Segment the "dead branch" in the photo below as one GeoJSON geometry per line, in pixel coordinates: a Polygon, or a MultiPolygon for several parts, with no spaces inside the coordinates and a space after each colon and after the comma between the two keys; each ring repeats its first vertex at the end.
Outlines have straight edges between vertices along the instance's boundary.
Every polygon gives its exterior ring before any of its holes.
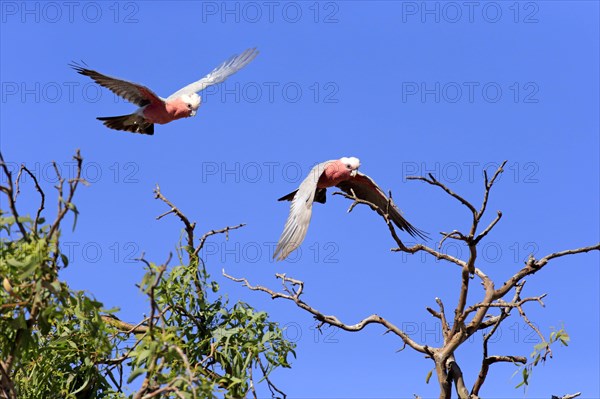
{"type": "Polygon", "coordinates": [[[382,317],[375,314],[370,315],[354,325],[349,325],[342,322],[335,316],[331,315],[326,315],[304,302],[300,297],[302,295],[304,284],[302,281],[288,277],[284,274],[276,274],[276,278],[281,279],[283,284],[289,283],[298,287],[297,291],[292,288],[287,287],[288,294],[277,292],[262,286],[254,286],[250,284],[246,278],[236,278],[228,275],[223,268],[222,275],[233,281],[241,283],[249,289],[255,291],[261,291],[269,294],[272,299],[281,298],[294,302],[297,306],[313,315],[315,319],[322,322],[342,329],[346,331],[355,332],[360,331],[370,324],[380,324],[398,336],[409,346],[417,351],[428,355],[432,355],[432,351],[429,347],[421,345],[412,340],[405,332],[382,317]]]}
{"type": "Polygon", "coordinates": [[[429,178],[421,176],[409,176],[405,178],[408,180],[418,180],[423,181],[427,183],[441,188],[448,194],[457,200],[470,210],[473,215],[477,215],[477,211],[475,208],[470,202],[466,200],[461,196],[457,194],[445,185],[440,182],[430,173],[428,173],[429,178]]]}
{"type": "Polygon", "coordinates": [[[73,157],[77,163],[76,177],[68,180],[69,188],[68,198],[64,201],[63,190],[64,179],[62,176],[55,162],[53,163],[59,183],[56,187],[59,194],[58,209],[57,216],[48,233],[48,237],[52,238],[54,233],[56,232],[62,220],[69,211],[77,212],[76,211],[72,202],[75,192],[80,182],[85,185],[89,184],[86,180],[81,177],[83,159],[80,154],[80,150],[77,148],[76,153],[73,157]]]}
{"type": "Polygon", "coordinates": [[[244,223],[234,226],[228,226],[219,230],[212,230],[204,234],[201,238],[198,246],[194,248],[194,231],[196,226],[196,222],[190,222],[186,215],[161,193],[159,185],[157,184],[154,190],[155,198],[165,202],[171,209],[155,218],[158,220],[167,215],[173,213],[183,222],[187,237],[187,245],[190,251],[193,250],[190,255],[193,257],[197,257],[200,251],[203,247],[208,237],[218,234],[226,234],[226,239],[229,239],[229,231],[238,229],[245,226],[244,223]]]}
{"type": "Polygon", "coordinates": [[[552,253],[538,260],[532,257],[530,257],[523,268],[516,273],[497,290],[494,295],[496,298],[500,298],[513,288],[525,277],[536,273],[549,263],[550,260],[568,255],[584,253],[596,250],[600,250],[600,243],[594,245],[552,253]]]}
{"type": "Polygon", "coordinates": [[[159,220],[163,217],[171,213],[175,213],[183,223],[187,234],[187,240],[188,248],[194,248],[194,231],[196,223],[194,222],[190,222],[188,218],[172,203],[161,193],[159,185],[157,184],[154,190],[155,195],[155,199],[159,199],[167,204],[172,209],[156,217],[156,220],[159,220]]]}
{"type": "Polygon", "coordinates": [[[194,251],[194,255],[198,255],[201,250],[203,247],[207,238],[213,235],[219,234],[223,234],[223,232],[226,236],[226,240],[230,239],[229,238],[229,231],[231,230],[235,230],[245,226],[247,224],[243,223],[235,226],[228,226],[222,229],[218,230],[212,230],[204,234],[201,238],[199,244],[194,251]]]}
{"type": "Polygon", "coordinates": [[[23,171],[27,173],[32,179],[34,183],[35,187],[41,198],[40,202],[40,206],[38,208],[33,224],[33,228],[32,228],[34,236],[37,237],[38,233],[37,229],[39,220],[41,215],[41,213],[44,209],[45,205],[45,194],[41,188],[37,179],[33,173],[23,164],[22,164],[19,170],[18,176],[17,176],[15,185],[17,187],[15,196],[19,194],[20,192],[19,182],[23,171]]]}
{"type": "Polygon", "coordinates": [[[24,240],[29,241],[29,238],[26,230],[20,220],[19,214],[17,210],[16,205],[15,193],[12,178],[12,174],[9,170],[7,166],[1,153],[0,154],[0,166],[7,178],[7,186],[0,186],[0,190],[6,194],[11,212],[19,229],[24,240]]]}
{"type": "Polygon", "coordinates": [[[489,234],[502,218],[502,212],[498,211],[495,217],[482,231],[478,232],[479,224],[486,211],[491,190],[503,170],[506,160],[497,169],[491,177],[484,170],[484,192],[482,202],[477,209],[472,203],[439,181],[430,173],[428,177],[416,176],[408,177],[409,180],[419,180],[440,188],[463,205],[471,212],[472,220],[468,235],[456,229],[448,233],[441,232],[442,237],[436,250],[426,245],[420,244],[408,247],[401,241],[389,216],[388,211],[391,204],[391,194],[386,209],[357,197],[354,192],[347,193],[339,192],[335,193],[353,201],[348,210],[349,213],[359,204],[367,205],[381,216],[385,222],[392,238],[398,245],[392,251],[415,254],[421,251],[454,264],[461,268],[459,295],[455,309],[452,327],[449,326],[441,299],[435,298],[440,310],[425,308],[431,315],[441,320],[444,342],[441,347],[435,348],[415,342],[390,322],[375,314],[367,317],[353,325],[342,323],[336,316],[326,315],[304,302],[301,297],[304,287],[304,282],[279,274],[275,276],[282,281],[282,291],[275,291],[260,285],[252,286],[246,278],[235,278],[223,272],[224,276],[247,287],[249,290],[266,292],[272,299],[281,298],[294,302],[297,306],[311,314],[319,321],[351,332],[360,331],[370,323],[381,324],[387,328],[386,333],[393,332],[408,346],[434,360],[436,373],[440,387],[440,398],[450,398],[452,385],[454,385],[460,398],[476,398],[487,376],[490,365],[500,362],[511,362],[517,364],[526,364],[527,357],[508,355],[488,355],[488,345],[490,337],[498,330],[500,324],[516,309],[525,322],[532,327],[545,342],[542,334],[527,317],[522,307],[525,303],[535,301],[543,305],[542,300],[547,294],[533,297],[521,298],[521,292],[525,282],[524,277],[535,273],[545,266],[550,260],[564,256],[600,250],[600,244],[552,253],[538,260],[530,258],[522,269],[496,290],[494,282],[477,265],[477,245],[489,234]],[[484,335],[483,344],[483,356],[481,368],[470,394],[467,390],[462,372],[455,358],[455,350],[476,332],[490,327],[491,331],[484,335]],[[440,252],[442,244],[447,238],[464,242],[469,250],[468,259],[464,260],[440,252]],[[473,275],[480,279],[484,289],[483,298],[467,307],[470,281],[473,275]],[[514,287],[515,291],[512,301],[508,302],[503,299],[514,287]],[[491,314],[490,309],[500,309],[500,315],[491,314]],[[466,318],[473,315],[467,324],[466,318]]]}

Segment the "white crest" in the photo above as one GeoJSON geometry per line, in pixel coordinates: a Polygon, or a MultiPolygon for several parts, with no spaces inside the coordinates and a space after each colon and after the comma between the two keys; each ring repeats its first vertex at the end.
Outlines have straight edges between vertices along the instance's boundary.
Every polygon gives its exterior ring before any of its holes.
{"type": "Polygon", "coordinates": [[[354,157],[343,157],[339,160],[343,163],[347,165],[350,165],[351,169],[354,170],[358,169],[360,166],[360,162],[358,158],[354,157]]]}
{"type": "Polygon", "coordinates": [[[194,111],[198,109],[200,105],[201,101],[201,100],[200,96],[196,93],[192,93],[188,95],[183,95],[180,97],[182,101],[186,103],[187,104],[191,104],[194,111]]]}

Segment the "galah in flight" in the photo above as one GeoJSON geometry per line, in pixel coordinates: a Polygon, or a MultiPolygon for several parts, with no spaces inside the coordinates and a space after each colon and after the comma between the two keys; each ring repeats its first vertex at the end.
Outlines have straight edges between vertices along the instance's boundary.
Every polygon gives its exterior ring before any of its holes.
{"type": "Polygon", "coordinates": [[[273,256],[278,260],[283,260],[304,241],[311,218],[313,202],[326,203],[326,188],[335,186],[350,195],[354,194],[358,198],[370,202],[385,212],[389,212],[389,217],[398,228],[408,233],[412,236],[427,240],[427,234],[413,226],[404,219],[400,211],[388,198],[372,179],[358,171],[360,160],[354,157],[344,157],[338,160],[332,160],[321,163],[315,166],[301,184],[297,190],[280,198],[279,201],[291,201],[291,205],[289,215],[273,256]]]}
{"type": "Polygon", "coordinates": [[[133,103],[139,107],[134,113],[126,115],[109,117],[97,117],[98,120],[103,121],[104,125],[112,129],[152,135],[154,134],[154,123],[165,124],[181,118],[194,116],[201,103],[201,98],[197,93],[212,85],[220,83],[244,67],[258,55],[256,48],[246,50],[239,55],[234,55],[224,62],[203,78],[180,89],[165,99],[157,95],[150,89],[142,85],[104,75],[100,73],[77,64],[70,64],[78,73],[91,78],[99,85],[107,88],[114,93],[133,103]]]}

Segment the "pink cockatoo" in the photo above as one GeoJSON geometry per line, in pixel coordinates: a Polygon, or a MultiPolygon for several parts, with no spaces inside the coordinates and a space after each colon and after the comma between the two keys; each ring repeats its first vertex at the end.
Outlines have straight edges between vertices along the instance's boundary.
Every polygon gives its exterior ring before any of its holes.
{"type": "Polygon", "coordinates": [[[360,160],[354,157],[344,157],[338,160],[327,161],[316,165],[305,179],[295,191],[280,198],[279,201],[291,201],[291,205],[289,215],[273,256],[279,260],[283,260],[303,242],[311,219],[313,202],[326,203],[326,188],[335,186],[347,193],[369,202],[378,207],[383,211],[388,213],[390,218],[398,228],[408,233],[412,236],[427,240],[427,233],[416,228],[406,221],[399,210],[370,177],[359,172],[360,160]]]}
{"type": "Polygon", "coordinates": [[[133,113],[128,115],[109,117],[97,117],[98,120],[103,121],[104,125],[112,129],[152,135],[154,134],[154,123],[165,124],[181,118],[194,116],[201,103],[201,98],[197,93],[212,85],[220,83],[244,67],[254,59],[259,52],[254,48],[245,51],[239,55],[232,56],[203,78],[186,86],[165,98],[160,97],[148,88],[142,85],[104,75],[76,64],[70,64],[78,73],[91,78],[98,84],[107,89],[140,107],[133,113]]]}

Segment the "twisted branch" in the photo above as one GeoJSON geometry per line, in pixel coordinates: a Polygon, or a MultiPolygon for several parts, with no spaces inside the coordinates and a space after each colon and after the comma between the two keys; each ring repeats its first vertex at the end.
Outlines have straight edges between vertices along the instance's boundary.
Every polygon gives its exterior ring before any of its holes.
{"type": "Polygon", "coordinates": [[[415,350],[425,354],[432,355],[431,349],[427,346],[420,345],[414,341],[402,330],[377,314],[373,314],[352,325],[346,324],[340,321],[336,316],[330,315],[326,315],[304,302],[300,297],[303,294],[304,282],[293,278],[288,277],[284,274],[276,274],[276,278],[281,279],[284,286],[289,283],[298,288],[297,290],[286,286],[287,293],[277,292],[265,287],[257,285],[252,286],[246,278],[236,278],[228,275],[223,268],[222,275],[233,281],[241,283],[249,289],[255,291],[261,291],[269,294],[272,299],[281,298],[294,302],[297,306],[313,315],[315,319],[322,322],[342,329],[351,332],[356,332],[361,330],[370,324],[380,324],[398,336],[409,346],[415,350]]]}

